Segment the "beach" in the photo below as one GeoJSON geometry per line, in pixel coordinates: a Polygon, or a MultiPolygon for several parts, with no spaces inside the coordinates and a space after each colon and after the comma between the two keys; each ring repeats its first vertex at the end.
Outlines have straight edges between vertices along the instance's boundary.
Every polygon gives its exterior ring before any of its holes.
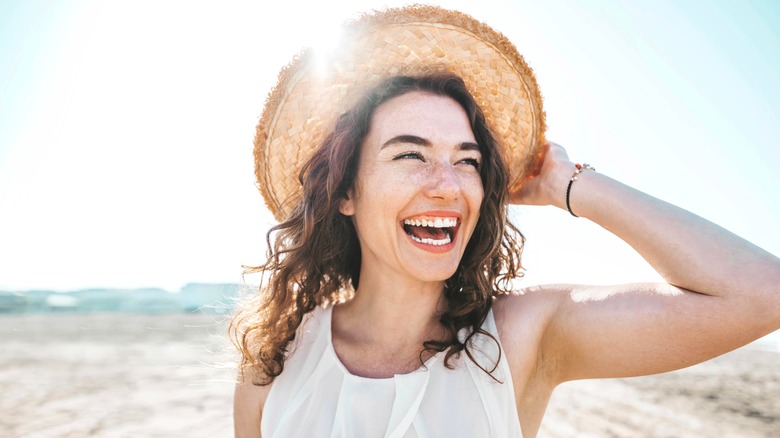
{"type": "MultiPolygon", "coordinates": [[[[225,335],[225,316],[196,314],[142,315],[106,313],[102,314],[33,314],[0,316],[0,437],[232,437],[233,351],[225,335]]],[[[569,382],[556,389],[538,437],[780,437],[780,353],[753,344],[699,365],[671,373],[630,379],[569,382]]]]}
{"type": "Polygon", "coordinates": [[[189,315],[136,315],[106,314],[46,314],[1,316],[0,373],[0,437],[232,437],[232,397],[234,373],[224,352],[228,351],[221,316],[189,315]]]}
{"type": "Polygon", "coordinates": [[[761,346],[753,344],[695,366],[665,374],[627,379],[610,379],[567,382],[556,389],[548,408],[539,437],[731,437],[738,438],[761,437],[780,437],[780,352],[764,350],[761,346]]]}

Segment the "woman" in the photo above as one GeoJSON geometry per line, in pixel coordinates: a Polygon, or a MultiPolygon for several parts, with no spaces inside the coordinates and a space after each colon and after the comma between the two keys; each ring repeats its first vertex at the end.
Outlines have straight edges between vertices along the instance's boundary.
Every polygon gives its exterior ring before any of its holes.
{"type": "Polygon", "coordinates": [[[780,260],[701,218],[625,186],[585,166],[571,163],[562,147],[543,141],[544,115],[533,75],[507,40],[467,16],[424,6],[377,13],[352,26],[351,45],[322,65],[303,57],[285,70],[263,113],[256,140],[258,179],[269,207],[281,221],[269,235],[269,262],[258,270],[269,274],[257,297],[241,309],[232,324],[244,364],[235,396],[236,436],[535,436],[553,388],[573,379],[645,375],[678,369],[722,354],[780,327],[780,260]],[[661,284],[635,284],[610,287],[559,285],[541,286],[512,292],[512,279],[519,277],[522,236],[506,218],[507,204],[554,205],[597,223],[632,245],[668,282],[661,284]],[[302,161],[299,188],[283,173],[302,161]]]}

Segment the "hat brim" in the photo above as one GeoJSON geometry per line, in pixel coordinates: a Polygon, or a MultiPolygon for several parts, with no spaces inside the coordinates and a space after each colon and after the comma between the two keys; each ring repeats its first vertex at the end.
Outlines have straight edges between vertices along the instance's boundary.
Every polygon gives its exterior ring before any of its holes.
{"type": "Polygon", "coordinates": [[[284,220],[300,197],[301,189],[297,176],[302,166],[333,128],[336,119],[353,106],[361,96],[387,78],[398,75],[417,76],[447,72],[461,77],[485,115],[488,126],[498,142],[510,172],[509,189],[517,188],[534,168],[544,142],[545,120],[541,95],[533,73],[511,42],[501,34],[465,14],[436,7],[419,5],[369,13],[346,25],[338,49],[324,55],[306,49],[281,71],[277,84],[270,94],[257,127],[255,142],[255,172],[260,189],[270,210],[278,220],[284,220]]]}

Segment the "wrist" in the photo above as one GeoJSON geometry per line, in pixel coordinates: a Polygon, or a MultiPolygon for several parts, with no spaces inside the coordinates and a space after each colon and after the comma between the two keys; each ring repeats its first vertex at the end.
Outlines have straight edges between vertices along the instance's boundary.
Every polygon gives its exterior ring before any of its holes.
{"type": "Polygon", "coordinates": [[[553,171],[549,173],[545,186],[545,190],[548,200],[548,204],[566,210],[566,194],[568,185],[571,178],[577,169],[574,163],[568,161],[557,163],[553,171]]]}
{"type": "Polygon", "coordinates": [[[565,198],[565,202],[567,211],[574,217],[578,217],[579,216],[573,212],[571,205],[571,190],[574,184],[579,178],[582,173],[588,171],[595,171],[594,167],[586,163],[582,164],[575,164],[576,169],[570,178],[567,186],[565,198]]]}

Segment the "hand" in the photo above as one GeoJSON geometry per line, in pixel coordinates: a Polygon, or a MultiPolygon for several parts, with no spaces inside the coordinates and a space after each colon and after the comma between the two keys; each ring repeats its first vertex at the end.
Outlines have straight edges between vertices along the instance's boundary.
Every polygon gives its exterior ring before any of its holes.
{"type": "Polygon", "coordinates": [[[539,205],[555,205],[561,208],[565,208],[565,195],[568,182],[576,167],[569,159],[565,149],[561,146],[548,141],[543,147],[539,164],[536,171],[527,177],[518,190],[510,192],[509,201],[512,204],[539,205]]]}

